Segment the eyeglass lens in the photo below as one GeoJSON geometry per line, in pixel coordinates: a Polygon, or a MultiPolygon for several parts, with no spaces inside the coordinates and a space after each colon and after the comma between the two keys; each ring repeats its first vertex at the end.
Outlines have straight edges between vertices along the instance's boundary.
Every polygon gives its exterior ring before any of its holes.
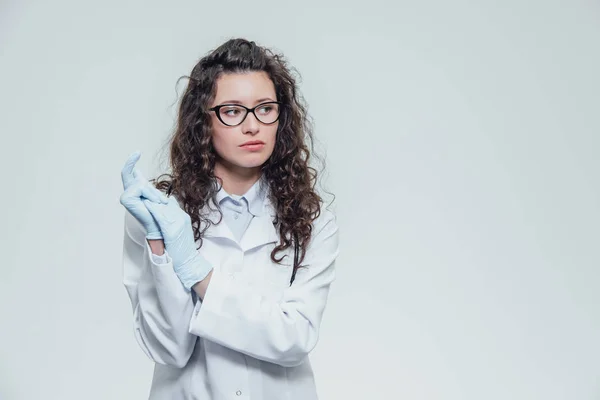
{"type": "MultiPolygon", "coordinates": [[[[219,113],[221,120],[227,125],[233,126],[241,123],[246,116],[247,110],[241,106],[231,105],[221,106],[219,113]]],[[[279,104],[275,103],[267,103],[256,108],[254,113],[259,121],[266,124],[270,124],[275,122],[279,115],[279,104]]]]}

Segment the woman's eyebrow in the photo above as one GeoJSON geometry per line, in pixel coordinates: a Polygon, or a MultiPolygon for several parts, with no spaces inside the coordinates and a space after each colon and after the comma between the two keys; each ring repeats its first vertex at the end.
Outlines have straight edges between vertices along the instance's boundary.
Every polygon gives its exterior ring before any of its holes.
{"type": "MultiPolygon", "coordinates": [[[[239,100],[227,100],[219,102],[219,104],[227,104],[232,103],[239,104],[243,104],[243,102],[239,100]]],[[[268,97],[264,98],[263,98],[256,100],[255,104],[259,104],[263,102],[270,101],[276,101],[268,97]]]]}

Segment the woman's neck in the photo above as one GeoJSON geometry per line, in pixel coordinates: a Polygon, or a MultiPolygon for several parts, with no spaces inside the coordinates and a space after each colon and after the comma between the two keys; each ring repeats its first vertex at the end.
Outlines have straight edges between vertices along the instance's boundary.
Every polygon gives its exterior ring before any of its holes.
{"type": "Polygon", "coordinates": [[[223,183],[223,188],[228,194],[242,195],[246,193],[252,186],[255,183],[261,178],[261,167],[251,168],[242,168],[240,167],[230,168],[218,162],[215,164],[214,175],[221,179],[223,183]]]}

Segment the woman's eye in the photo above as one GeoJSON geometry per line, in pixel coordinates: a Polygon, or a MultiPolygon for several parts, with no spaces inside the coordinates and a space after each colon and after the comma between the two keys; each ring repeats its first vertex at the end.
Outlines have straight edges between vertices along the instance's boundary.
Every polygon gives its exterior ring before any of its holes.
{"type": "Polygon", "coordinates": [[[235,116],[239,114],[240,110],[235,108],[232,108],[228,109],[222,110],[222,113],[226,115],[227,116],[235,116]]]}
{"type": "Polygon", "coordinates": [[[264,106],[260,108],[259,111],[261,114],[265,114],[269,113],[272,109],[274,107],[270,106],[264,106]]]}

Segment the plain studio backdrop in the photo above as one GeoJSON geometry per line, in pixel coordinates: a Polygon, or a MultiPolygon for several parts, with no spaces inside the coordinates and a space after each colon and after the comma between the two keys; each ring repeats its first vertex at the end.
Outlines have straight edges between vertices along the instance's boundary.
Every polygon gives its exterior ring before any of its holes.
{"type": "Polygon", "coordinates": [[[164,145],[174,125],[178,98],[186,83],[176,79],[189,73],[200,57],[229,38],[241,36],[283,52],[302,77],[300,85],[314,119],[318,150],[328,158],[322,187],[336,195],[334,204],[343,244],[319,342],[311,355],[321,399],[478,400],[600,400],[600,73],[600,4],[592,1],[370,1],[366,2],[130,1],[3,1],[0,6],[0,98],[1,166],[3,171],[0,300],[0,399],[146,399],[153,367],[133,338],[131,306],[121,282],[123,226],[121,168],[131,151],[142,150],[139,166],[149,178],[164,170],[164,145]]]}

